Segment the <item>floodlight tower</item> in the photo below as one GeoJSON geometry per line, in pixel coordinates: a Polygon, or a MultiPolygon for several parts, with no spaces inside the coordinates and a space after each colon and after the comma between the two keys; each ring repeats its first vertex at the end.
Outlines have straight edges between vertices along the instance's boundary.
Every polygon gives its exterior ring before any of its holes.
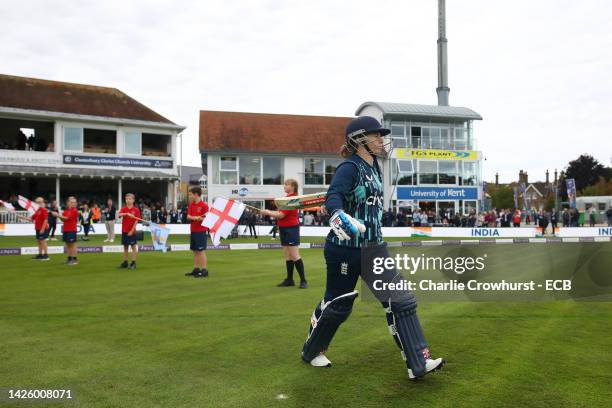
{"type": "Polygon", "coordinates": [[[446,33],[445,14],[445,0],[438,0],[438,33],[437,48],[438,70],[438,87],[436,88],[438,99],[438,106],[449,106],[449,95],[450,89],[448,86],[448,68],[447,45],[446,33]]]}

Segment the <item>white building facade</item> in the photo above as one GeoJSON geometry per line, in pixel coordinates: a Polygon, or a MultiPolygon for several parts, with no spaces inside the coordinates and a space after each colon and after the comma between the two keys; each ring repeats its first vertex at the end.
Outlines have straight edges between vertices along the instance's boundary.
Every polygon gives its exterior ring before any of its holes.
{"type": "Polygon", "coordinates": [[[7,200],[11,195],[41,196],[62,202],[71,194],[81,200],[96,199],[100,204],[110,197],[118,203],[127,192],[148,196],[164,205],[176,204],[176,192],[179,176],[179,144],[177,140],[184,127],[172,123],[116,89],[16,77],[0,76],[0,86],[19,93],[18,98],[9,93],[0,98],[0,195],[7,200]],[[72,101],[57,100],[53,94],[59,92],[72,101]]]}
{"type": "MultiPolygon", "coordinates": [[[[326,128],[320,117],[299,116],[299,120],[278,126],[293,115],[208,112],[202,111],[200,123],[200,146],[203,166],[206,170],[209,200],[218,197],[236,198],[258,207],[272,207],[271,200],[284,195],[283,180],[291,178],[299,182],[301,195],[327,190],[337,166],[342,160],[338,154],[340,147],[344,142],[344,128],[352,118],[325,118],[333,121],[332,129],[326,128]]],[[[473,131],[473,121],[482,119],[479,114],[467,108],[366,102],[357,109],[356,116],[371,115],[390,129],[394,148],[390,159],[381,161],[385,185],[385,207],[390,208],[418,208],[437,212],[448,211],[465,214],[482,209],[482,153],[477,149],[473,131]]]]}

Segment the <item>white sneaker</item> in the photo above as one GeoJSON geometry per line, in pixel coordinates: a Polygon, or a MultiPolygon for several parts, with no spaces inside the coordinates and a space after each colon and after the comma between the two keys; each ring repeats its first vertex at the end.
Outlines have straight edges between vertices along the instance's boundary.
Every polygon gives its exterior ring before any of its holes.
{"type": "Polygon", "coordinates": [[[319,354],[319,355],[312,360],[311,360],[310,364],[315,367],[331,367],[331,361],[323,354],[319,354]]]}
{"type": "Polygon", "coordinates": [[[110,240],[106,239],[102,242],[110,242],[108,241],[110,240]]]}
{"type": "MultiPolygon", "coordinates": [[[[438,358],[434,360],[432,359],[427,359],[426,362],[425,373],[424,375],[436,370],[441,369],[445,362],[443,358],[438,358]]],[[[408,374],[410,379],[416,379],[416,378],[413,374],[411,369],[409,367],[408,369],[408,374]]]]}
{"type": "Polygon", "coordinates": [[[107,242],[113,243],[114,241],[114,239],[107,242]]]}

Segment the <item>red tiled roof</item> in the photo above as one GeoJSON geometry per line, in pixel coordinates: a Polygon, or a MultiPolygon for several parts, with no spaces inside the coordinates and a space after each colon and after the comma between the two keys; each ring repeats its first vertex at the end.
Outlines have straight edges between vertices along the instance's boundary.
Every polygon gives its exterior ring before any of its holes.
{"type": "Polygon", "coordinates": [[[352,118],[348,117],[335,117],[236,112],[208,111],[200,111],[199,134],[200,150],[204,152],[218,152],[222,151],[243,152],[288,153],[319,154],[337,154],[344,141],[344,135],[345,127],[352,118]]]}
{"type": "Polygon", "coordinates": [[[175,124],[117,89],[112,88],[39,79],[6,75],[0,74],[0,106],[4,107],[94,116],[137,120],[171,124],[175,124]]]}

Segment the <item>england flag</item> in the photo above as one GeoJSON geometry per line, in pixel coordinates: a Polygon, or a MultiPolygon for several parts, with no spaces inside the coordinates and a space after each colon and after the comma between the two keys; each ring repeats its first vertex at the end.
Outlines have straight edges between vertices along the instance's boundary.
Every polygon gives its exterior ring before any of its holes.
{"type": "Polygon", "coordinates": [[[220,197],[216,199],[202,222],[202,226],[208,227],[212,240],[214,246],[218,246],[221,238],[227,238],[230,234],[232,230],[237,224],[246,206],[241,202],[220,197]]]}
{"type": "Polygon", "coordinates": [[[25,197],[20,195],[18,195],[18,204],[27,211],[29,216],[31,216],[38,210],[39,206],[39,205],[25,197]]]}

